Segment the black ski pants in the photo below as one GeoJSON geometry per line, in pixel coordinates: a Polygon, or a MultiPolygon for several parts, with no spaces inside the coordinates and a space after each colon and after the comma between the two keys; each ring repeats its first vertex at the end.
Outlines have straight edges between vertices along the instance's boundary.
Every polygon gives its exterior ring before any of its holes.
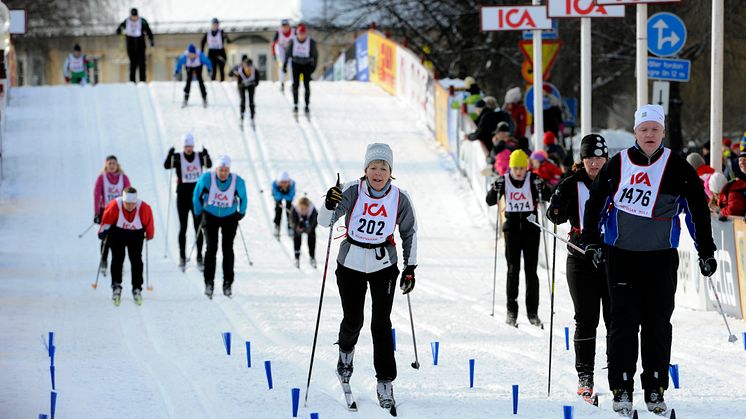
{"type": "Polygon", "coordinates": [[[643,389],[667,388],[669,381],[668,369],[670,360],[672,337],[672,327],[670,320],[674,307],[674,299],[677,283],[678,253],[676,249],[670,249],[655,251],[629,251],[608,245],[606,255],[606,270],[608,278],[611,304],[611,325],[608,354],[609,368],[608,376],[610,389],[626,389],[631,391],[634,387],[634,377],[638,356],[638,330],[643,371],[640,378],[643,389]]]}
{"type": "Polygon", "coordinates": [[[178,237],[180,256],[182,258],[186,258],[186,235],[188,227],[188,221],[189,213],[192,212],[193,225],[197,241],[197,257],[200,258],[202,254],[203,240],[203,234],[199,234],[200,218],[194,216],[192,196],[196,183],[181,183],[177,189],[177,209],[180,225],[178,237]]]}
{"type": "Polygon", "coordinates": [[[190,94],[192,79],[194,77],[196,77],[198,82],[202,97],[204,100],[207,96],[206,89],[202,75],[202,70],[203,66],[202,65],[195,67],[186,67],[186,84],[184,89],[185,97],[184,95],[185,100],[188,100],[190,94]]]}
{"type": "Polygon", "coordinates": [[[255,85],[246,86],[239,82],[238,85],[238,91],[240,99],[240,113],[242,116],[245,112],[246,106],[246,96],[248,93],[250,116],[254,119],[255,112],[254,97],[255,89],[255,85]]]}
{"type": "Polygon", "coordinates": [[[593,375],[594,371],[596,348],[596,333],[598,326],[601,312],[605,323],[607,344],[607,359],[608,357],[608,341],[610,325],[610,301],[608,283],[606,277],[605,267],[598,269],[594,267],[593,263],[581,255],[569,254],[566,263],[566,274],[570,293],[574,307],[575,331],[574,335],[575,365],[577,373],[593,375]]]}
{"type": "Polygon", "coordinates": [[[304,232],[307,233],[307,242],[309,253],[310,259],[315,259],[315,255],[316,239],[315,229],[301,230],[295,229],[294,236],[294,250],[295,258],[297,259],[300,257],[302,241],[302,236],[304,232]]]}
{"type": "Polygon", "coordinates": [[[215,277],[219,232],[222,232],[222,237],[221,244],[223,259],[222,263],[223,275],[223,287],[230,287],[234,279],[234,257],[233,244],[238,225],[238,220],[235,214],[225,217],[217,217],[205,212],[206,222],[205,234],[207,244],[204,261],[204,279],[206,284],[214,285],[214,277],[215,277]]]}
{"type": "Polygon", "coordinates": [[[337,280],[343,311],[343,319],[341,323],[338,338],[339,348],[347,353],[355,348],[363,325],[365,300],[367,289],[369,283],[372,303],[371,329],[374,351],[374,367],[376,371],[376,376],[379,380],[383,379],[394,380],[397,375],[390,316],[395,293],[397,289],[396,283],[399,272],[398,267],[394,265],[379,271],[367,274],[347,268],[339,263],[336,272],[337,280]]]}
{"type": "Polygon", "coordinates": [[[213,71],[211,73],[211,80],[215,81],[218,70],[220,74],[220,81],[224,81],[224,70],[227,58],[226,53],[224,48],[219,49],[208,49],[208,57],[212,63],[213,67],[213,71]]]}
{"type": "Polygon", "coordinates": [[[110,267],[112,288],[122,288],[122,273],[126,250],[131,266],[131,273],[132,289],[142,290],[143,278],[143,269],[142,252],[144,237],[144,230],[124,230],[116,227],[112,227],[109,232],[107,242],[111,249],[112,259],[110,267]]]}
{"type": "Polygon", "coordinates": [[[311,64],[299,64],[293,61],[292,64],[292,75],[293,79],[292,90],[294,103],[297,107],[298,102],[299,86],[301,73],[303,76],[303,80],[306,106],[310,105],[310,88],[311,74],[313,70],[311,64]]]}
{"type": "Polygon", "coordinates": [[[136,74],[139,69],[139,78],[140,82],[146,82],[146,48],[144,40],[140,39],[127,39],[127,51],[130,62],[129,73],[129,78],[132,83],[136,82],[136,74]]]}
{"type": "Polygon", "coordinates": [[[537,314],[539,299],[539,282],[537,271],[540,237],[540,232],[538,228],[523,228],[516,231],[505,231],[505,255],[508,266],[506,287],[507,307],[508,312],[518,313],[518,305],[517,301],[519,288],[519,276],[521,264],[521,256],[523,254],[526,283],[525,302],[527,315],[531,317],[537,314]]]}
{"type": "Polygon", "coordinates": [[[284,203],[284,210],[288,223],[288,228],[292,227],[291,216],[292,202],[288,200],[282,201],[284,200],[275,200],[275,211],[274,224],[278,227],[281,223],[282,216],[283,210],[283,201],[284,203]]]}

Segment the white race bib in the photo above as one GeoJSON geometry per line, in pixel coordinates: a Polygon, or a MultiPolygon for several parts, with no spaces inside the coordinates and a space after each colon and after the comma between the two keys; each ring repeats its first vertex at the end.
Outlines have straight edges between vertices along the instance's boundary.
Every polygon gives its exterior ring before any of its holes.
{"type": "Polygon", "coordinates": [[[72,72],[78,73],[83,71],[85,70],[84,61],[84,57],[82,54],[81,56],[76,58],[73,54],[69,54],[69,70],[72,72]]]}
{"type": "Polygon", "coordinates": [[[306,58],[310,57],[310,37],[307,37],[305,42],[301,42],[296,38],[293,42],[292,57],[306,58]]]}
{"type": "Polygon", "coordinates": [[[194,155],[194,159],[192,162],[188,162],[185,157],[185,154],[180,152],[181,177],[182,183],[196,183],[202,173],[202,169],[199,157],[195,152],[194,155]]]}
{"type": "Polygon", "coordinates": [[[589,190],[586,186],[582,181],[578,181],[577,184],[578,209],[579,215],[579,225],[582,232],[583,227],[583,223],[585,207],[586,203],[589,198],[589,190]]]}
{"type": "Polygon", "coordinates": [[[121,197],[116,199],[117,206],[119,211],[118,215],[118,219],[116,225],[119,228],[126,230],[138,230],[143,229],[143,225],[140,216],[139,212],[141,205],[142,201],[138,199],[136,206],[136,212],[132,222],[126,220],[124,216],[124,212],[122,199],[121,197]]]}
{"type": "Polygon", "coordinates": [[[220,190],[217,184],[217,177],[214,170],[210,172],[211,182],[209,192],[207,205],[222,209],[231,208],[234,204],[235,199],[236,183],[237,176],[235,174],[231,174],[231,183],[226,191],[220,191],[220,190]]]}
{"type": "Polygon", "coordinates": [[[376,199],[368,195],[364,180],[360,180],[358,188],[358,197],[352,211],[349,224],[347,228],[347,235],[354,240],[361,243],[372,244],[379,244],[385,242],[389,236],[394,234],[398,212],[400,190],[395,186],[391,185],[389,192],[381,198],[376,199]]]}
{"type": "Polygon", "coordinates": [[[505,188],[506,212],[534,212],[534,205],[531,192],[531,173],[528,172],[521,188],[516,188],[511,181],[509,173],[505,173],[505,188]]]}
{"type": "Polygon", "coordinates": [[[141,17],[134,21],[133,22],[129,17],[126,21],[125,35],[132,37],[140,37],[142,34],[142,24],[141,17]]]}
{"type": "Polygon", "coordinates": [[[207,31],[207,42],[209,49],[222,49],[223,47],[222,30],[218,30],[215,36],[212,35],[212,31],[207,31]]]}
{"type": "Polygon", "coordinates": [[[196,53],[194,59],[190,59],[187,54],[186,67],[189,68],[195,68],[201,66],[202,64],[199,53],[196,53]]]}
{"type": "Polygon", "coordinates": [[[662,156],[654,163],[649,166],[639,166],[632,163],[628,156],[629,150],[620,153],[621,159],[621,176],[619,185],[613,199],[616,208],[629,214],[648,218],[652,218],[660,187],[662,177],[671,151],[665,147],[662,156]]]}
{"type": "Polygon", "coordinates": [[[109,183],[106,173],[103,174],[104,198],[105,200],[104,205],[108,204],[109,202],[113,200],[121,197],[124,189],[123,184],[123,179],[124,175],[120,173],[119,178],[116,184],[109,183]]]}
{"type": "Polygon", "coordinates": [[[278,33],[278,45],[280,45],[283,49],[287,49],[288,46],[290,41],[294,39],[295,34],[295,30],[291,28],[291,30],[287,36],[283,34],[282,29],[280,28],[277,33],[278,33]]]}

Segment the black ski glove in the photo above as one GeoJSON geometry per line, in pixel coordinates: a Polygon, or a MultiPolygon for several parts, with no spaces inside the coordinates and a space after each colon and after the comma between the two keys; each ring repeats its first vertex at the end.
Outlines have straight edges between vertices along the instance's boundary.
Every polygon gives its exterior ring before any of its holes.
{"type": "Polygon", "coordinates": [[[594,244],[586,246],[585,251],[585,256],[587,260],[592,262],[594,266],[598,269],[605,261],[605,256],[603,250],[600,246],[594,244]]]}
{"type": "Polygon", "coordinates": [[[717,262],[712,255],[707,257],[699,257],[699,265],[702,276],[708,277],[712,276],[716,272],[717,268],[717,262]]]}
{"type": "Polygon", "coordinates": [[[103,214],[103,209],[102,209],[95,215],[94,216],[94,223],[96,224],[100,224],[103,214]]]}
{"type": "Polygon", "coordinates": [[[172,147],[168,150],[168,155],[170,156],[174,156],[175,154],[175,149],[176,148],[172,147]]]}
{"type": "Polygon", "coordinates": [[[400,281],[400,288],[404,295],[408,294],[414,289],[415,283],[415,274],[414,272],[417,265],[410,265],[405,267],[402,273],[400,281]]]}
{"type": "Polygon", "coordinates": [[[98,236],[100,240],[104,240],[107,238],[108,232],[108,228],[103,230],[98,233],[98,236]]]}
{"type": "Polygon", "coordinates": [[[287,73],[287,64],[284,64],[282,68],[283,73],[287,73]]]}
{"type": "Polygon", "coordinates": [[[544,190],[545,184],[544,180],[541,177],[537,176],[533,176],[533,183],[538,193],[539,192],[540,193],[544,190]]]}
{"type": "Polygon", "coordinates": [[[502,175],[496,179],[496,180],[493,185],[493,189],[497,192],[498,197],[502,195],[504,195],[505,187],[505,179],[502,175]]]}
{"type": "Polygon", "coordinates": [[[241,221],[244,218],[245,214],[237,211],[236,214],[237,221],[241,221]]]}
{"type": "Polygon", "coordinates": [[[334,210],[339,203],[341,202],[342,198],[342,189],[338,186],[334,186],[327,191],[325,202],[325,207],[329,210],[334,210]]]}

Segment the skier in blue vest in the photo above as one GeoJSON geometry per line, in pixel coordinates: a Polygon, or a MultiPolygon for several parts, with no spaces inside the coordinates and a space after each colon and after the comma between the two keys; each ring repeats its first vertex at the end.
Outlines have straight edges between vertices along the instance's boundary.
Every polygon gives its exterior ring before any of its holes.
{"type": "Polygon", "coordinates": [[[196,46],[190,43],[184,53],[179,57],[174,70],[174,77],[177,78],[181,73],[182,67],[186,67],[186,84],[184,90],[184,99],[182,107],[186,107],[188,102],[191,86],[192,78],[196,77],[201,91],[203,102],[203,106],[207,108],[207,93],[202,74],[202,69],[203,65],[207,67],[208,72],[212,72],[212,64],[209,58],[203,53],[197,50],[196,46]]]}

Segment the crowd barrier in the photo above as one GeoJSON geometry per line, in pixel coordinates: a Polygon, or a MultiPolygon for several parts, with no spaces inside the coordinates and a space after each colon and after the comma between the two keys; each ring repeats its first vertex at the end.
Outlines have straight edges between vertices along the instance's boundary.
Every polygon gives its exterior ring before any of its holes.
{"type": "MultiPolygon", "coordinates": [[[[464,135],[474,131],[476,127],[463,108],[453,107],[454,91],[441,84],[413,52],[374,30],[369,30],[357,38],[354,44],[341,54],[323,77],[327,80],[354,80],[377,84],[385,91],[401,99],[425,124],[432,133],[433,137],[455,160],[462,174],[467,180],[484,212],[494,226],[497,211],[487,208],[484,197],[493,179],[482,174],[486,164],[485,155],[479,142],[463,141],[464,135]]],[[[713,217],[712,226],[717,252],[718,270],[710,281],[699,273],[698,255],[688,231],[683,228],[679,248],[680,260],[678,274],[676,301],[677,306],[698,310],[718,310],[713,286],[726,314],[738,318],[746,318],[746,223],[743,218],[720,221],[713,217]]],[[[685,225],[682,215],[681,226],[685,225]]]]}

